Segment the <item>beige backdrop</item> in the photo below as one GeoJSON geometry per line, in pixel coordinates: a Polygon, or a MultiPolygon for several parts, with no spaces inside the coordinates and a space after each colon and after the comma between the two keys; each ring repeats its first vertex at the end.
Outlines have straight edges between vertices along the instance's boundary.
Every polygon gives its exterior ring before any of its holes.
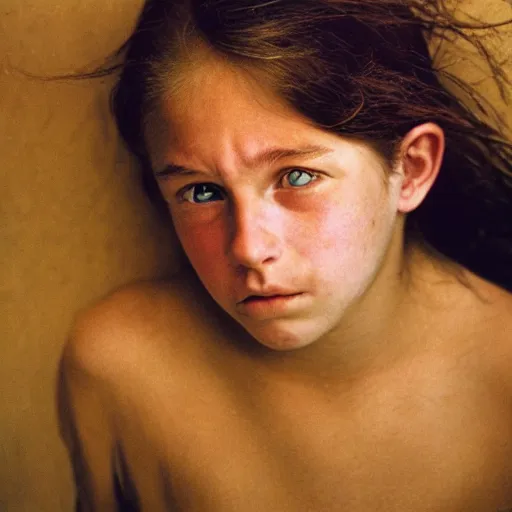
{"type": "Polygon", "coordinates": [[[100,62],[102,57],[119,45],[130,30],[141,4],[141,0],[0,0],[0,199],[1,239],[0,302],[2,306],[0,336],[0,512],[56,512],[73,510],[69,464],[57,434],[54,401],[54,385],[58,358],[73,316],[78,309],[112,288],[135,278],[152,276],[174,266],[172,237],[156,221],[137,185],[134,165],[123,150],[108,115],[108,94],[112,80],[72,83],[57,82],[47,83],[28,79],[14,72],[12,66],[40,74],[67,73],[91,62],[100,62]]]}
{"type": "MultiPolygon", "coordinates": [[[[72,490],[68,460],[57,433],[54,399],[55,376],[59,355],[73,316],[76,311],[108,290],[128,280],[156,275],[177,268],[175,239],[167,227],[158,224],[136,182],[136,169],[120,144],[107,112],[107,98],[111,80],[74,83],[44,83],[26,78],[14,72],[12,67],[42,74],[65,73],[78,69],[91,62],[99,63],[102,57],[122,43],[133,23],[143,0],[0,0],[0,262],[0,343],[0,512],[55,512],[72,510],[72,490]]],[[[494,19],[512,15],[511,9],[498,0],[492,10],[481,0],[462,0],[462,4],[471,3],[494,19]]],[[[493,44],[508,58],[512,54],[509,36],[504,42],[493,44]]]]}

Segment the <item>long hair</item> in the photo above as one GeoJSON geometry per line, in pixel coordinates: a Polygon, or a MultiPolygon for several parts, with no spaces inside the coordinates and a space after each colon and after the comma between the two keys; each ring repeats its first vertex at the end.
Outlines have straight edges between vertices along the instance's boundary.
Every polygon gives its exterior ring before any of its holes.
{"type": "Polygon", "coordinates": [[[147,187],[156,202],[162,204],[152,173],[144,137],[144,127],[147,117],[173,79],[177,79],[183,62],[194,58],[194,44],[200,43],[216,54],[248,71],[256,71],[283,100],[323,130],[371,143],[391,169],[401,140],[410,129],[421,123],[435,122],[445,131],[446,150],[440,174],[423,203],[406,217],[406,243],[414,241],[510,289],[512,284],[512,144],[499,129],[488,122],[493,108],[469,85],[440,67],[435,67],[429,46],[432,41],[451,41],[456,37],[469,43],[483,56],[504,98],[509,82],[500,64],[480,40],[479,33],[499,26],[458,19],[442,0],[147,0],[132,35],[118,52],[122,62],[94,72],[95,77],[120,69],[120,76],[112,95],[112,108],[121,136],[140,162],[147,187]],[[461,94],[454,95],[445,83],[453,84],[461,94]]]}

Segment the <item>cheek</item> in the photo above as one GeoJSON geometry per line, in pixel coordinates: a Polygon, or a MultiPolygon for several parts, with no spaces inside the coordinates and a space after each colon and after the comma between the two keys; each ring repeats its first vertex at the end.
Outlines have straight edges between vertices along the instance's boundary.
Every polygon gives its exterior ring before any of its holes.
{"type": "Polygon", "coordinates": [[[375,230],[376,219],[372,212],[363,206],[354,204],[348,205],[331,204],[311,211],[298,222],[293,232],[294,245],[298,248],[301,254],[315,255],[334,253],[338,257],[343,257],[351,253],[364,251],[375,230]]]}
{"type": "Polygon", "coordinates": [[[190,262],[198,274],[208,274],[226,263],[224,258],[225,252],[225,232],[218,223],[194,224],[175,221],[174,224],[175,230],[182,247],[190,262]]]}
{"type": "Polygon", "coordinates": [[[359,293],[359,289],[364,286],[377,269],[387,246],[388,234],[392,226],[385,211],[385,205],[370,198],[361,201],[324,207],[309,216],[296,235],[296,247],[301,256],[314,270],[320,287],[328,294],[332,293],[336,294],[340,285],[346,290],[352,289],[354,293],[359,293]]]}

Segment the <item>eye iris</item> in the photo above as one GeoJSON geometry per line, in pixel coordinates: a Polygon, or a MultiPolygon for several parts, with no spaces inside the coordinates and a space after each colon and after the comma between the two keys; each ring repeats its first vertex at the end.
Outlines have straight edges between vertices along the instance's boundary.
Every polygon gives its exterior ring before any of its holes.
{"type": "Polygon", "coordinates": [[[204,202],[210,200],[214,195],[214,191],[210,190],[208,190],[208,186],[206,185],[199,185],[201,186],[196,186],[194,190],[194,200],[198,202],[204,202]]]}
{"type": "Polygon", "coordinates": [[[294,171],[289,174],[289,181],[291,185],[296,186],[300,186],[308,184],[312,179],[312,176],[307,173],[306,172],[297,170],[298,171],[294,171]]]}

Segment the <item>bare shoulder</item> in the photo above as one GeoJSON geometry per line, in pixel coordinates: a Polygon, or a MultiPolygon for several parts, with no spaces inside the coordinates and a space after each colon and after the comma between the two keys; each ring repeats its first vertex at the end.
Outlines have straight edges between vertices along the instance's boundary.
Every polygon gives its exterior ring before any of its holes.
{"type": "Polygon", "coordinates": [[[473,275],[469,284],[473,287],[475,297],[478,305],[476,308],[477,314],[481,319],[482,324],[494,338],[505,341],[508,340],[510,345],[512,342],[512,293],[498,285],[477,276],[473,275]]]}
{"type": "Polygon", "coordinates": [[[494,340],[496,359],[506,384],[508,384],[509,395],[512,400],[512,293],[500,288],[497,290],[493,290],[494,304],[493,302],[494,314],[490,316],[489,327],[490,338],[494,340]]]}
{"type": "Polygon", "coordinates": [[[108,410],[111,406],[109,398],[121,390],[134,374],[144,370],[144,361],[158,351],[155,346],[157,338],[164,336],[168,345],[172,345],[173,340],[183,324],[186,317],[194,315],[183,302],[188,302],[186,288],[180,278],[167,281],[141,282],[124,286],[110,293],[78,313],[73,324],[62,354],[60,367],[61,387],[68,394],[67,398],[73,401],[73,405],[81,407],[80,402],[91,400],[102,403],[101,407],[108,410]]]}
{"type": "Polygon", "coordinates": [[[472,276],[471,280],[475,293],[477,306],[475,308],[476,316],[480,327],[475,333],[475,341],[480,348],[479,353],[479,363],[487,367],[493,380],[501,382],[503,390],[512,398],[512,293],[497,285],[479,277],[472,276]]]}
{"type": "Polygon", "coordinates": [[[101,379],[117,379],[120,371],[126,372],[135,365],[139,367],[144,357],[149,357],[163,348],[171,350],[174,342],[184,331],[193,332],[200,320],[208,316],[215,307],[192,276],[182,275],[163,281],[147,281],[130,284],[114,291],[79,313],[76,318],[63,354],[63,363],[101,379]]]}
{"type": "Polygon", "coordinates": [[[64,351],[64,360],[95,373],[105,374],[124,364],[129,364],[132,357],[139,357],[164,335],[168,344],[185,328],[207,313],[209,306],[199,287],[186,276],[177,277],[163,281],[148,281],[129,284],[112,292],[78,314],[72,327],[68,342],[64,351]]]}

